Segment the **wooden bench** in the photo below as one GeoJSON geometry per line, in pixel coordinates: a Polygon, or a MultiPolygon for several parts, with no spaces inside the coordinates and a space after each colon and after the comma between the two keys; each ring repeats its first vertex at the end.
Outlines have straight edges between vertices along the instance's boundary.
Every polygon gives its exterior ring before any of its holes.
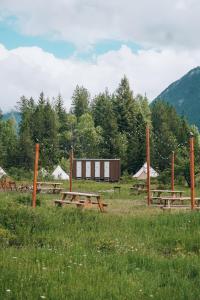
{"type": "Polygon", "coordinates": [[[55,205],[62,206],[65,204],[69,205],[70,204],[78,206],[76,207],[90,208],[94,206],[98,207],[100,211],[100,212],[104,212],[104,207],[108,206],[108,204],[102,202],[101,196],[98,194],[87,193],[77,192],[62,192],[62,199],[60,200],[54,200],[55,205]],[[91,199],[93,199],[94,197],[95,201],[91,199]],[[66,199],[68,198],[69,200],[66,199]]]}

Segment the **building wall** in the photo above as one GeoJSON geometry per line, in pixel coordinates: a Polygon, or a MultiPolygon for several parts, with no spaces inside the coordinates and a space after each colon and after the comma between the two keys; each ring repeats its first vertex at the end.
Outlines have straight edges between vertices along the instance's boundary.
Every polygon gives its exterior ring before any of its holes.
{"type": "Polygon", "coordinates": [[[96,159],[89,160],[91,159],[74,159],[73,162],[73,178],[77,178],[76,173],[76,163],[77,161],[81,161],[82,163],[82,175],[81,179],[86,179],[86,161],[91,161],[91,180],[94,180],[98,178],[95,178],[95,161],[99,161],[100,163],[100,180],[119,181],[121,173],[120,162],[120,160],[111,160],[107,159],[103,160],[96,159]],[[109,179],[104,178],[104,162],[105,162],[108,161],[110,162],[110,175],[109,179]]]}

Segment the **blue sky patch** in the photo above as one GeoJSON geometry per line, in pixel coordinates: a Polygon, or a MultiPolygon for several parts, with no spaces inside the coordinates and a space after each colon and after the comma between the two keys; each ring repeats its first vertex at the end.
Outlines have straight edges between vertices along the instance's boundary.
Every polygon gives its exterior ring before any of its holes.
{"type": "Polygon", "coordinates": [[[31,47],[35,46],[39,47],[45,51],[51,53],[56,57],[64,59],[74,55],[78,58],[85,60],[89,60],[96,56],[106,53],[111,50],[116,51],[120,49],[122,45],[127,45],[133,52],[137,52],[141,47],[133,42],[129,42],[110,40],[105,40],[98,43],[89,48],[89,50],[77,51],[76,47],[71,43],[65,41],[52,39],[48,37],[42,36],[30,36],[24,35],[14,29],[16,24],[14,16],[13,18],[4,21],[0,21],[0,43],[4,45],[8,50],[14,49],[18,47],[31,47]]]}

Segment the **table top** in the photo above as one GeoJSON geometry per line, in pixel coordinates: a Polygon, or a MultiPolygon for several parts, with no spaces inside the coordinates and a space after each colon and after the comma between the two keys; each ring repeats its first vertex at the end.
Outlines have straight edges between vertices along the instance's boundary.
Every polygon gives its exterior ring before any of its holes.
{"type": "Polygon", "coordinates": [[[168,190],[161,190],[157,189],[159,190],[151,190],[151,192],[155,192],[166,193],[183,193],[183,191],[179,191],[175,190],[176,191],[168,190]]]}
{"type": "MultiPolygon", "coordinates": [[[[191,200],[191,197],[175,197],[177,198],[171,197],[164,197],[166,196],[160,198],[163,200],[173,200],[171,201],[180,200],[191,200]]],[[[200,201],[200,198],[195,198],[194,200],[200,201]]]]}
{"type": "Polygon", "coordinates": [[[44,185],[42,184],[47,185],[61,185],[64,183],[50,182],[37,182],[37,184],[44,185]]]}
{"type": "Polygon", "coordinates": [[[68,195],[73,195],[77,196],[75,195],[80,196],[93,197],[97,197],[100,195],[98,194],[87,193],[79,192],[61,192],[61,194],[68,195]]]}

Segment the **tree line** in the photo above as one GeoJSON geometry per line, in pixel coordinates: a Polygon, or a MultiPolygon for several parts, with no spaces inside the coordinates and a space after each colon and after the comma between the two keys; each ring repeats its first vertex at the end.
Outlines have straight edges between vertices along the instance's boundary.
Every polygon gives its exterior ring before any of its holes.
{"type": "Polygon", "coordinates": [[[161,172],[169,170],[171,153],[175,150],[177,168],[184,176],[188,176],[188,141],[190,132],[194,132],[196,144],[195,142],[196,159],[199,159],[199,132],[195,126],[190,126],[185,118],[178,116],[174,108],[160,99],[149,106],[147,98],[140,95],[134,95],[127,78],[123,76],[115,92],[111,94],[107,89],[91,99],[89,91],[81,86],[77,86],[74,91],[70,110],[66,111],[61,95],[50,101],[42,92],[37,100],[23,96],[18,102],[18,110],[21,116],[21,120],[18,128],[13,118],[5,122],[0,113],[0,166],[8,169],[14,167],[29,170],[33,169],[35,143],[40,143],[40,166],[50,169],[55,165],[63,162],[69,158],[69,153],[72,147],[77,158],[120,158],[122,171],[131,174],[136,172],[145,161],[146,146],[145,141],[145,131],[147,123],[151,130],[151,161],[154,168],[161,172]]]}

